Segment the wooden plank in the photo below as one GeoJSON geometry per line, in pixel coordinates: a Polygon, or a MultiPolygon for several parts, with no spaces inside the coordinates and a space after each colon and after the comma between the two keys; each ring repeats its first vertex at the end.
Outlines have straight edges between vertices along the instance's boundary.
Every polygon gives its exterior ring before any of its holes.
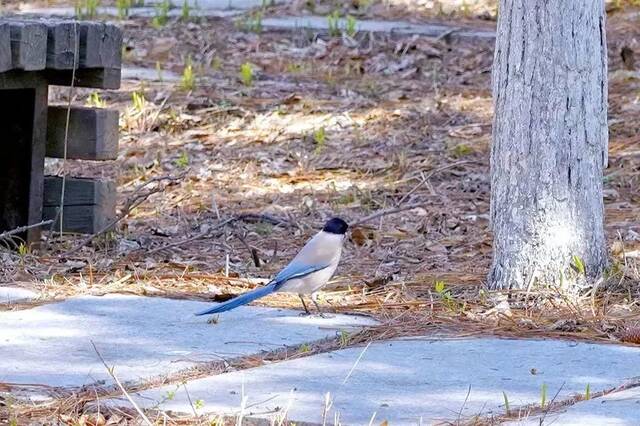
{"type": "Polygon", "coordinates": [[[79,46],[78,41],[79,25],[73,22],[53,21],[46,23],[47,29],[47,47],[46,68],[51,69],[68,70],[74,68],[74,58],[75,54],[79,54],[79,46]]]}
{"type": "MultiPolygon", "coordinates": [[[[117,110],[77,107],[73,107],[70,112],[67,151],[67,158],[72,159],[97,160],[111,160],[117,158],[118,146],[119,114],[117,110]]],[[[64,145],[67,110],[66,106],[50,106],[48,110],[47,140],[46,147],[46,157],[64,158],[64,145]]]]}
{"type": "MultiPolygon", "coordinates": [[[[87,233],[92,234],[100,231],[114,219],[116,214],[116,186],[112,181],[77,178],[67,178],[65,185],[65,196],[63,216],[63,228],[64,232],[87,233]]],[[[59,209],[62,186],[62,178],[55,176],[46,176],[44,183],[43,219],[49,219],[58,221],[55,226],[59,227],[59,209]]]]}
{"type": "MultiPolygon", "coordinates": [[[[121,81],[121,68],[107,68],[105,69],[80,69],[76,70],[75,78],[75,86],[78,87],[108,89],[119,89],[121,81]]],[[[52,85],[70,86],[72,78],[72,70],[46,70],[46,77],[52,85]]]]}
{"type": "MultiPolygon", "coordinates": [[[[0,119],[2,154],[0,158],[0,231],[14,229],[20,226],[37,223],[42,220],[42,196],[48,88],[46,80],[36,73],[10,71],[0,74],[0,119]]],[[[19,236],[28,242],[37,244],[40,239],[41,229],[34,228],[19,236]]]]}
{"type": "Polygon", "coordinates": [[[6,23],[0,23],[0,72],[4,72],[11,69],[12,67],[11,45],[10,26],[6,23]]]}
{"type": "Polygon", "coordinates": [[[80,25],[80,68],[121,68],[122,60],[122,52],[123,34],[121,29],[114,25],[95,22],[82,22],[80,25]]]}
{"type": "Polygon", "coordinates": [[[47,45],[47,29],[44,24],[35,22],[29,22],[9,21],[10,31],[12,55],[12,64],[14,69],[24,70],[28,71],[41,70],[46,67],[47,45]]]}

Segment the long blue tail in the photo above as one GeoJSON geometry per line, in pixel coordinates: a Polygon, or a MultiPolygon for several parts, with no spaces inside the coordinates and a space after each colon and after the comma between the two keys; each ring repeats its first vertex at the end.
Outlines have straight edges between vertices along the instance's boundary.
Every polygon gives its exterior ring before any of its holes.
{"type": "Polygon", "coordinates": [[[219,313],[231,310],[243,305],[247,304],[255,300],[275,292],[276,283],[272,282],[267,285],[244,294],[206,310],[195,314],[197,316],[219,313]]]}

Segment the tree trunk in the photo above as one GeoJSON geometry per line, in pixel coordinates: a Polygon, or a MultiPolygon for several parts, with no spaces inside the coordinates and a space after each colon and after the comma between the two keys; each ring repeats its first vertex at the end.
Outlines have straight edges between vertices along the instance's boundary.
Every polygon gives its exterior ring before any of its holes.
{"type": "Polygon", "coordinates": [[[491,219],[494,236],[494,259],[488,279],[490,289],[527,288],[533,285],[556,285],[574,281],[585,272],[588,278],[600,275],[606,265],[606,243],[604,233],[602,179],[607,160],[608,135],[607,118],[607,61],[604,0],[500,0],[499,14],[493,71],[494,119],[491,158],[491,219]]]}

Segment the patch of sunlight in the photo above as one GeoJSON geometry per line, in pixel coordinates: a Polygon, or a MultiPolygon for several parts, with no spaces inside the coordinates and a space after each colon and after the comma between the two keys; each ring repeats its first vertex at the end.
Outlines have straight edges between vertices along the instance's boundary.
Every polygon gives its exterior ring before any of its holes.
{"type": "MultiPolygon", "coordinates": [[[[10,343],[8,344],[13,347],[20,345],[33,345],[33,339],[46,339],[68,337],[80,336],[81,334],[79,330],[59,327],[47,327],[39,326],[31,330],[27,336],[21,328],[13,328],[3,329],[2,334],[3,340],[10,343]]],[[[87,333],[82,333],[83,335],[87,333]]]]}
{"type": "Polygon", "coordinates": [[[455,110],[461,113],[469,114],[473,114],[476,119],[481,119],[490,122],[493,114],[493,106],[491,97],[482,97],[478,96],[474,97],[467,97],[460,95],[456,96],[448,97],[443,100],[443,103],[455,110]]]}
{"type": "Polygon", "coordinates": [[[571,382],[584,385],[584,386],[589,385],[593,386],[602,384],[606,386],[610,384],[611,381],[609,377],[597,376],[580,376],[576,377],[571,377],[570,380],[571,382]]]}
{"type": "Polygon", "coordinates": [[[561,220],[555,224],[545,228],[543,239],[547,247],[554,249],[571,246],[575,240],[575,229],[569,224],[561,220]]]}
{"type": "Polygon", "coordinates": [[[279,178],[268,178],[263,180],[260,185],[245,185],[246,191],[244,196],[262,196],[276,193],[289,194],[305,190],[316,192],[334,191],[339,192],[348,190],[356,186],[359,190],[379,188],[379,183],[373,180],[369,181],[360,181],[356,182],[351,178],[347,176],[337,176],[329,178],[322,178],[316,179],[310,178],[294,182],[287,182],[283,179],[279,178]]]}
{"type": "Polygon", "coordinates": [[[308,134],[321,127],[329,129],[336,127],[340,128],[352,125],[352,120],[348,115],[342,114],[338,115],[330,114],[311,114],[290,112],[282,113],[278,111],[274,111],[264,114],[257,115],[250,123],[233,122],[218,132],[218,136],[222,137],[244,135],[254,137],[261,134],[273,134],[273,132],[278,132],[282,134],[308,134]]]}

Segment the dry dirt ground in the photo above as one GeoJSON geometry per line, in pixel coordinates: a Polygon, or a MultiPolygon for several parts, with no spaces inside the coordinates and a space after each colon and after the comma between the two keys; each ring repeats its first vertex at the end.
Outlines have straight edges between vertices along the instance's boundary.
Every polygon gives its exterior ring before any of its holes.
{"type": "MultiPolygon", "coordinates": [[[[333,287],[320,299],[329,310],[370,313],[386,323],[368,339],[445,330],[454,333],[496,333],[525,336],[550,335],[606,341],[637,341],[640,229],[640,143],[637,122],[640,112],[640,79],[629,60],[623,63],[620,53],[624,45],[640,53],[639,10],[629,6],[610,13],[608,25],[610,77],[610,159],[606,174],[606,228],[611,247],[611,266],[606,280],[577,300],[543,289],[504,300],[482,288],[491,258],[491,235],[488,222],[489,180],[488,156],[492,114],[490,79],[493,45],[487,41],[360,33],[348,38],[306,31],[259,31],[259,20],[253,12],[236,19],[172,20],[156,29],[146,19],[125,20],[125,65],[148,68],[154,81],[124,81],[121,90],[96,93],[78,89],[72,94],[75,104],[101,104],[121,110],[121,148],[117,161],[101,163],[49,161],[48,172],[111,178],[118,182],[120,219],[114,230],[95,237],[47,235],[40,251],[1,251],[0,279],[44,292],[43,303],[77,294],[119,292],[221,301],[249,289],[281,268],[327,218],[337,215],[353,223],[375,213],[387,213],[352,230],[333,287]]],[[[491,10],[447,13],[446,20],[480,28],[493,27],[491,10]]],[[[374,5],[359,16],[354,2],[343,9],[360,17],[407,17],[411,11],[374,5]]],[[[297,296],[275,295],[258,303],[274,306],[298,306],[297,296]]],[[[310,3],[266,9],[264,15],[305,13],[310,3]]],[[[55,101],[66,102],[70,93],[66,88],[52,92],[55,101]]],[[[439,18],[427,10],[413,19],[439,18]]],[[[318,14],[325,7],[321,1],[313,6],[318,14]]]]}

